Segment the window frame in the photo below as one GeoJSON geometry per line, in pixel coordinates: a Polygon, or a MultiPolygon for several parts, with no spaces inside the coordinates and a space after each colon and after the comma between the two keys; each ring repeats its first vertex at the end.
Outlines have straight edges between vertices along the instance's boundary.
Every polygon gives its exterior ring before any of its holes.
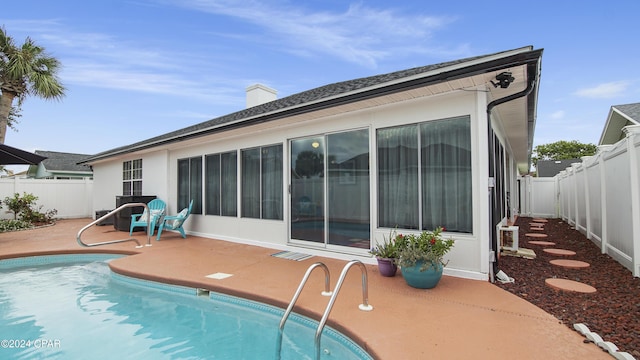
{"type": "Polygon", "coordinates": [[[238,150],[215,153],[205,155],[205,167],[204,171],[205,177],[205,214],[208,215],[234,217],[238,217],[238,198],[237,194],[238,186],[238,150]],[[231,171],[224,171],[232,162],[234,166],[231,171]],[[209,159],[214,159],[217,158],[217,164],[210,164],[209,159]],[[228,196],[232,198],[228,202],[229,207],[224,206],[228,196]],[[217,182],[210,182],[211,177],[216,177],[217,182]],[[217,169],[209,169],[212,165],[217,167],[217,169]],[[218,204],[211,204],[212,200],[218,204]],[[228,157],[227,162],[225,162],[225,157],[228,157]],[[217,188],[211,186],[217,185],[217,188]]]}
{"type": "Polygon", "coordinates": [[[203,156],[194,156],[196,157],[182,158],[177,160],[177,194],[178,208],[183,209],[188,207],[191,200],[193,200],[193,204],[191,214],[202,214],[203,173],[203,156]],[[185,163],[186,165],[187,174],[183,174],[185,163]],[[186,180],[186,185],[182,182],[186,180]]]}
{"type": "Polygon", "coordinates": [[[142,196],[143,167],[143,163],[142,159],[135,159],[122,162],[122,196],[142,196]]]}
{"type": "Polygon", "coordinates": [[[281,142],[276,144],[241,149],[239,158],[240,164],[240,216],[243,218],[248,218],[268,220],[284,220],[284,194],[283,190],[284,178],[284,146],[281,142]],[[265,162],[269,160],[268,156],[272,148],[276,155],[275,162],[275,166],[270,168],[276,172],[271,179],[274,184],[272,187],[275,192],[272,194],[267,194],[265,187],[267,186],[268,174],[265,174],[265,162]],[[258,164],[257,168],[253,165],[252,171],[258,173],[253,176],[247,175],[249,171],[249,165],[245,161],[250,153],[258,151],[258,164]],[[268,201],[275,201],[276,205],[272,207],[273,211],[267,211],[266,207],[268,201]],[[249,187],[254,188],[249,196],[249,187]],[[264,197],[268,195],[274,195],[269,199],[264,197]]]}
{"type": "MultiPolygon", "coordinates": [[[[381,128],[376,129],[376,142],[375,147],[377,159],[376,169],[377,185],[377,226],[383,228],[393,228],[397,227],[409,230],[430,230],[425,227],[443,226],[453,232],[467,233],[472,234],[474,225],[473,210],[473,188],[472,175],[473,159],[471,119],[471,115],[462,115],[454,117],[432,120],[381,128]],[[459,126],[463,125],[465,132],[458,132],[465,137],[458,147],[465,147],[460,151],[462,160],[447,160],[451,163],[440,163],[440,167],[446,169],[449,173],[453,167],[456,172],[463,175],[468,173],[468,177],[461,176],[455,184],[456,194],[461,194],[461,200],[454,204],[460,213],[464,213],[464,217],[456,214],[455,226],[447,226],[447,224],[426,224],[430,221],[423,216],[427,208],[433,210],[435,204],[425,203],[433,192],[428,191],[429,185],[424,173],[429,169],[425,166],[426,152],[430,145],[451,145],[444,142],[423,143],[427,137],[425,131],[433,124],[449,122],[454,126],[459,126]],[[393,197],[388,187],[397,187],[395,190],[403,194],[407,191],[402,190],[405,182],[394,183],[395,179],[385,180],[394,169],[388,166],[394,164],[385,151],[390,154],[392,144],[382,143],[393,136],[400,136],[406,133],[411,137],[416,137],[415,142],[410,142],[413,146],[407,147],[403,141],[393,139],[397,144],[397,152],[404,151],[404,156],[407,160],[404,167],[411,179],[406,184],[411,185],[412,194],[406,194],[415,202],[400,200],[393,204],[393,197]],[[404,215],[397,217],[398,209],[401,203],[404,208],[411,202],[411,209],[406,210],[404,215]],[[387,218],[387,213],[396,215],[395,219],[387,218]],[[406,222],[402,224],[391,223],[401,221],[406,222]],[[397,134],[391,134],[395,128],[397,134]],[[411,167],[416,167],[416,171],[411,167]]],[[[441,176],[440,183],[447,177],[447,172],[436,173],[434,177],[441,176]]],[[[445,137],[450,136],[446,128],[442,133],[445,137]]],[[[442,197],[447,198],[448,194],[445,190],[442,197]]],[[[445,218],[442,222],[450,222],[449,218],[445,218]]],[[[445,151],[444,147],[439,151],[445,151]]]]}

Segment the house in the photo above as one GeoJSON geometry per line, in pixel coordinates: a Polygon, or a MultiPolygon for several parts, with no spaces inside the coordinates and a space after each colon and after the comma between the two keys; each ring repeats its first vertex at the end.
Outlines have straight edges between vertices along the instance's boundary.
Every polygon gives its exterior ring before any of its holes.
{"type": "Polygon", "coordinates": [[[539,160],[536,167],[537,173],[537,177],[552,177],[569,167],[574,163],[579,163],[583,160],[579,159],[564,159],[562,160],[539,160]]]}
{"type": "Polygon", "coordinates": [[[30,165],[27,171],[27,176],[32,178],[43,179],[74,179],[93,178],[93,172],[89,164],[78,164],[92,155],[49,151],[35,150],[36,154],[46,157],[43,161],[36,165],[30,165]]]}
{"type": "Polygon", "coordinates": [[[184,228],[193,235],[280,249],[287,249],[350,260],[355,258],[374,263],[367,251],[393,230],[406,234],[443,225],[456,242],[445,271],[448,275],[487,280],[496,269],[497,226],[508,221],[518,207],[516,192],[517,176],[528,173],[536,116],[542,50],[531,46],[331,84],[278,99],[274,90],[261,84],[247,88],[247,108],[233,113],[139,142],[95,154],[80,163],[92,165],[94,173],[94,210],[114,207],[116,195],[154,195],[167,201],[169,213],[176,213],[194,200],[192,214],[184,228]]]}
{"type": "Polygon", "coordinates": [[[633,104],[617,105],[611,107],[598,145],[612,145],[625,138],[626,136],[622,129],[626,126],[633,125],[640,125],[640,103],[631,103],[633,104]]]}

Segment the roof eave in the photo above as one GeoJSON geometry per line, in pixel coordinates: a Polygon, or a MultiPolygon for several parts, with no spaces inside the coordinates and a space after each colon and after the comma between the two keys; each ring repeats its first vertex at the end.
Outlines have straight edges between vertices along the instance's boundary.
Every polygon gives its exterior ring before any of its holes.
{"type": "MultiPolygon", "coordinates": [[[[77,164],[89,164],[109,158],[186,140],[234,129],[276,120],[355,102],[440,83],[495,71],[510,67],[524,65],[533,62],[538,64],[543,49],[533,50],[530,46],[510,52],[503,56],[489,56],[481,61],[477,60],[441,68],[435,71],[393,81],[324,99],[281,109],[275,111],[220,124],[206,128],[168,138],[145,142],[92,156],[77,164]]],[[[534,97],[531,101],[537,102],[537,83],[534,97]]],[[[535,109],[533,115],[533,126],[535,126],[535,109]]],[[[530,141],[532,145],[532,134],[530,141]]]]}

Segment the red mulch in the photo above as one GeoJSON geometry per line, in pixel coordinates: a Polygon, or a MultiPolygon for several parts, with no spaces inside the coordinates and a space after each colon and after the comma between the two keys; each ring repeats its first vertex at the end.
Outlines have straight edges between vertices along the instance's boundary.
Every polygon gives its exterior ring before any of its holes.
{"type": "Polygon", "coordinates": [[[635,278],[630,271],[608,255],[601,253],[597,245],[566,223],[559,219],[548,219],[543,232],[549,236],[545,239],[528,238],[524,235],[531,232],[530,225],[532,218],[518,218],[515,225],[519,227],[519,247],[534,250],[537,256],[535,260],[502,255],[499,260],[499,269],[515,279],[515,283],[502,284],[496,281],[496,285],[534,304],[557,318],[573,330],[573,324],[582,323],[605,340],[614,343],[620,351],[627,352],[640,359],[640,278],[635,278]],[[554,277],[578,281],[596,287],[597,293],[587,294],[557,291],[545,285],[545,279],[554,277]],[[590,267],[582,269],[568,269],[550,264],[548,261],[562,258],[589,262],[590,267]],[[541,250],[546,247],[566,249],[575,251],[577,255],[560,257],[548,254],[541,250]],[[544,246],[529,244],[528,240],[541,240],[555,242],[556,246],[544,246]]]}

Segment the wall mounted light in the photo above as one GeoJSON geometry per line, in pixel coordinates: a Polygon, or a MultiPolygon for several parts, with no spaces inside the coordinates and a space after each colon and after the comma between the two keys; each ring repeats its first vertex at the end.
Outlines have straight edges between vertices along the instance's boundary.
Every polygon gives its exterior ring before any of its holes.
{"type": "Polygon", "coordinates": [[[513,77],[511,72],[503,72],[497,75],[496,76],[496,80],[499,82],[495,83],[494,81],[490,81],[496,89],[499,85],[499,87],[505,89],[509,87],[511,83],[516,79],[513,77]]]}
{"type": "Polygon", "coordinates": [[[311,144],[313,148],[318,148],[320,146],[319,142],[315,141],[311,144]]]}

